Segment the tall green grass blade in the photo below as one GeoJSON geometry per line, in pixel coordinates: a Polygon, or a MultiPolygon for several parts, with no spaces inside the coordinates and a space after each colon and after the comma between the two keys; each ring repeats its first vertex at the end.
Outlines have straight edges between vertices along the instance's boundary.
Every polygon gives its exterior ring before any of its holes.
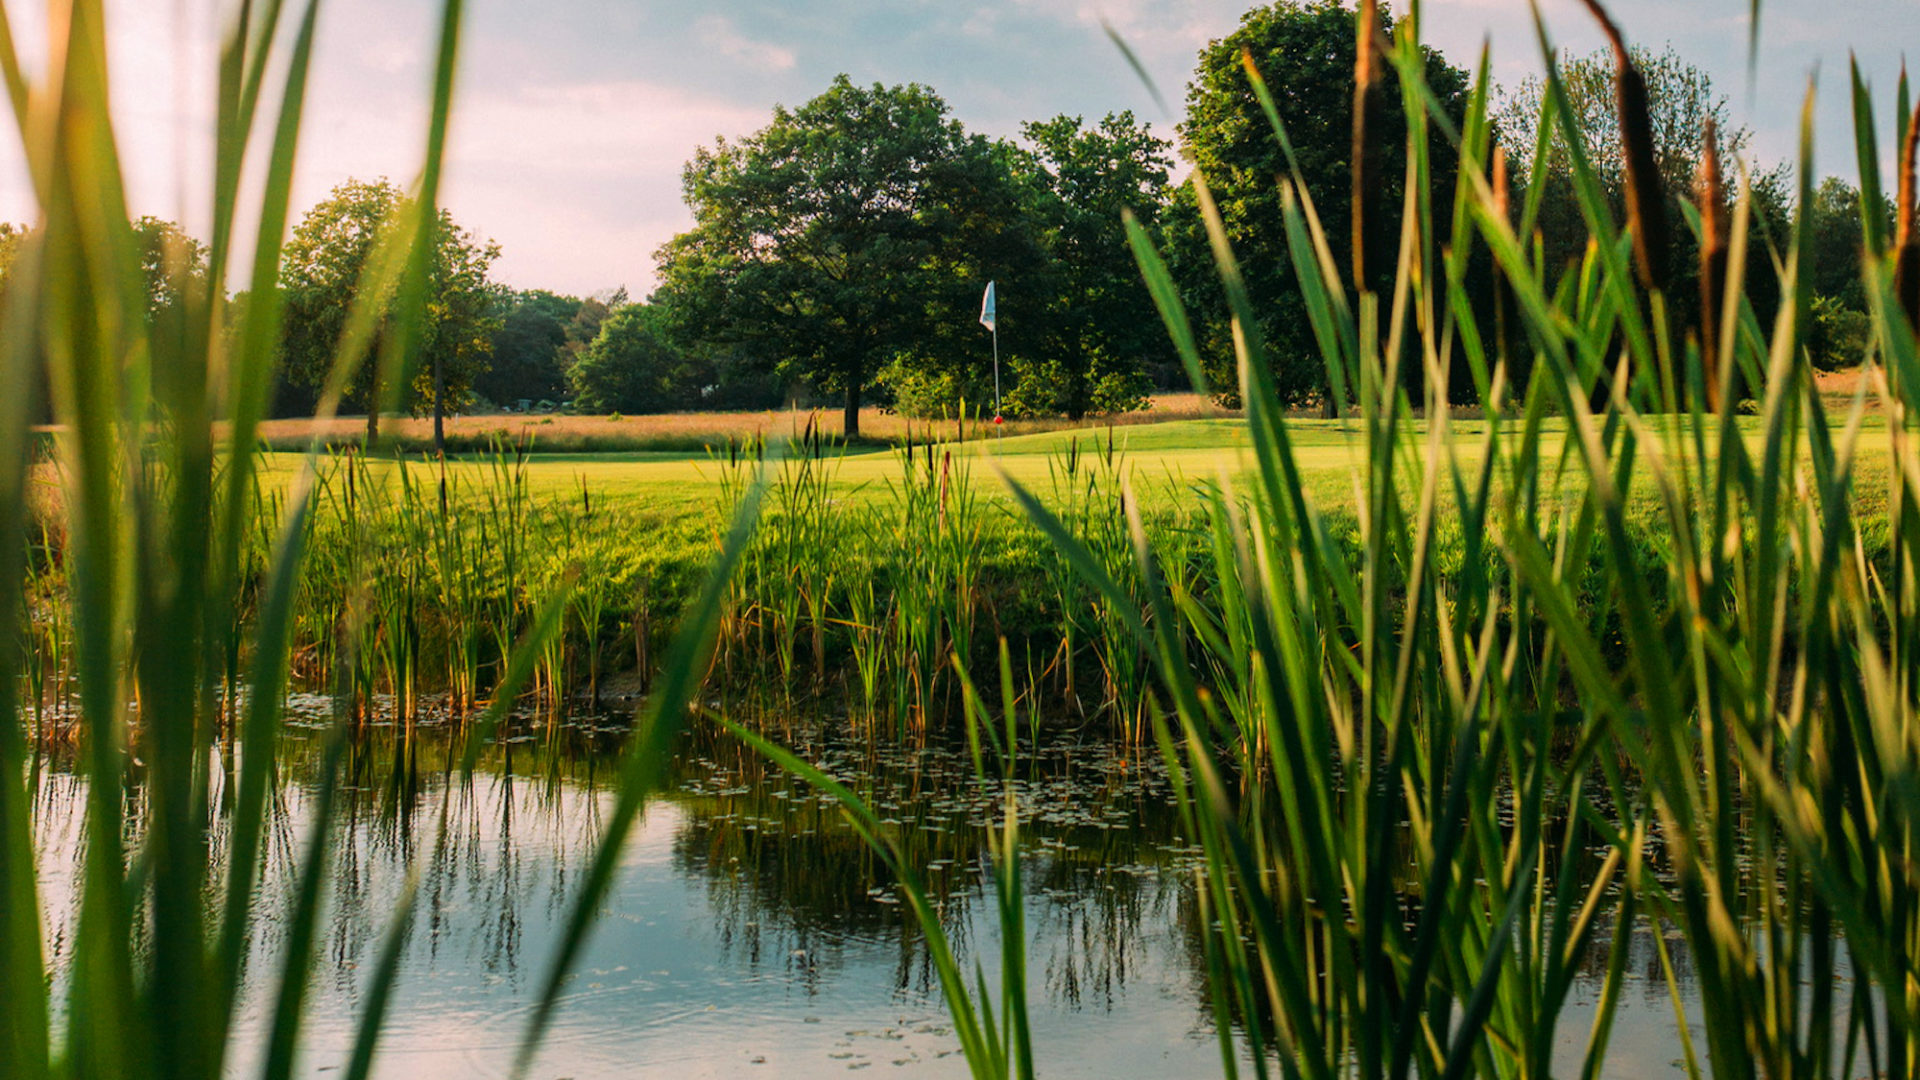
{"type": "Polygon", "coordinates": [[[274,1004],[261,1080],[286,1080],[294,1074],[300,1033],[304,1021],[325,882],[333,848],[334,812],[340,781],[340,764],[345,752],[346,722],[342,715],[331,730],[307,844],[295,882],[295,898],[289,916],[283,965],[274,989],[274,1004]]]}
{"type": "Polygon", "coordinates": [[[1157,84],[1131,47],[1111,24],[1103,20],[1101,26],[1111,43],[1119,50],[1131,69],[1146,89],[1163,115],[1172,116],[1171,111],[1157,84]]]}
{"type": "Polygon", "coordinates": [[[937,909],[929,899],[918,872],[888,828],[859,796],[831,777],[765,737],[723,716],[718,721],[749,747],[784,770],[834,798],[849,823],[872,850],[879,854],[896,880],[911,912],[927,937],[926,947],[954,1025],[955,1036],[974,1076],[982,1078],[1007,1076],[1005,1057],[995,1052],[993,1025],[977,1003],[954,956],[937,909]]]}
{"type": "Polygon", "coordinates": [[[1890,240],[1889,225],[1886,215],[1886,203],[1881,180],[1881,162],[1877,141],[1877,132],[1871,95],[1861,76],[1857,58],[1849,57],[1856,164],[1859,179],[1860,209],[1864,244],[1867,250],[1877,253],[1885,250],[1890,240]]]}
{"type": "Polygon", "coordinates": [[[4,10],[0,10],[0,81],[4,82],[5,91],[18,128],[24,135],[29,123],[28,90],[13,38],[11,19],[4,10]]]}
{"type": "Polygon", "coordinates": [[[1613,304],[1611,310],[1620,320],[1631,353],[1638,364],[1652,363],[1653,347],[1639,301],[1633,290],[1633,278],[1623,237],[1616,227],[1606,190],[1591,163],[1578,118],[1559,71],[1558,57],[1536,12],[1536,30],[1546,71],[1545,105],[1554,112],[1554,128],[1565,151],[1579,209],[1605,270],[1605,280],[1613,304]]]}
{"type": "Polygon", "coordinates": [[[1191,385],[1196,393],[1207,397],[1211,392],[1185,305],[1167,267],[1145,230],[1131,210],[1123,211],[1123,221],[1130,247],[1152,298],[1186,370],[1191,385]]]}
{"type": "MultiPolygon", "coordinates": [[[[32,452],[28,408],[36,393],[31,335],[16,332],[0,334],[0,467],[0,1019],[0,1061],[24,1080],[40,1080],[50,1074],[49,1003],[46,985],[26,751],[19,698],[19,662],[25,651],[23,618],[26,528],[30,516],[27,481],[32,452]]],[[[8,326],[31,325],[37,300],[37,243],[27,242],[8,288],[0,296],[8,326]]]]}
{"type": "Polygon", "coordinates": [[[278,31],[284,0],[267,0],[256,19],[252,3],[243,4],[223,42],[218,68],[218,79],[212,228],[208,253],[208,277],[211,282],[224,283],[236,226],[240,181],[273,40],[278,31]]]}
{"type": "MultiPolygon", "coordinates": [[[[272,367],[279,345],[283,304],[278,282],[283,237],[286,230],[298,140],[320,4],[318,0],[309,0],[288,59],[288,69],[263,188],[247,304],[241,315],[230,365],[228,461],[223,506],[224,513],[214,565],[227,568],[235,564],[248,509],[255,466],[254,450],[260,420],[264,417],[272,384],[272,367]]],[[[223,610],[235,584],[227,579],[213,596],[212,605],[223,610]]],[[[251,117],[251,106],[240,109],[242,116],[251,117]]]]}
{"type": "Polygon", "coordinates": [[[220,1011],[230,1025],[244,971],[247,941],[254,925],[254,905],[263,835],[268,821],[268,802],[285,701],[287,666],[298,581],[309,533],[309,508],[304,498],[293,507],[277,546],[258,621],[243,733],[243,750],[236,803],[232,814],[225,902],[216,963],[224,1001],[220,1011]]]}
{"type": "Polygon", "coordinates": [[[125,538],[118,468],[123,452],[115,434],[125,429],[120,380],[93,377],[95,371],[115,370],[131,347],[128,313],[137,310],[126,287],[127,225],[107,117],[104,14],[97,2],[72,5],[59,87],[46,96],[47,116],[29,124],[29,152],[43,202],[41,327],[56,412],[67,421],[62,454],[73,490],[68,501],[75,628],[75,667],[88,748],[87,856],[73,963],[76,1006],[69,1017],[65,1056],[82,1075],[145,1075],[152,1066],[143,1056],[153,1037],[140,1015],[133,959],[124,947],[132,928],[132,900],[126,889],[121,766],[125,741],[122,578],[125,538]]]}

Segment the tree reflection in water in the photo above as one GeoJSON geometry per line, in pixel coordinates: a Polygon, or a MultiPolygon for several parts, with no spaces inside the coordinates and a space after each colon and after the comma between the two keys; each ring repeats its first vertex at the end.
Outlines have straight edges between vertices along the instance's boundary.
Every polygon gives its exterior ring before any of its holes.
{"type": "MultiPolygon", "coordinates": [[[[956,1074],[937,983],[918,925],[898,902],[884,867],[831,802],[710,725],[696,724],[675,753],[668,793],[651,806],[562,1013],[546,1062],[581,1077],[637,1061],[704,1061],[720,1072],[757,1058],[778,1062],[784,1075],[818,1075],[887,1054],[937,1075],[956,1074]]],[[[354,1010],[362,977],[412,872],[419,875],[418,909],[406,950],[389,1068],[445,1057],[448,1069],[487,1071],[504,1062],[600,832],[624,724],[616,720],[521,725],[484,749],[472,782],[459,780],[460,734],[447,726],[365,727],[348,753],[330,889],[318,1010],[311,1030],[316,1068],[354,1010]]],[[[1063,735],[1024,753],[1015,788],[1024,827],[1028,949],[1040,1045],[1080,1074],[1217,1070],[1191,871],[1198,853],[1183,843],[1160,759],[1118,744],[1063,735]]],[[[940,908],[950,940],[964,956],[996,948],[984,830],[1001,812],[1000,782],[981,783],[962,745],[877,743],[830,724],[794,724],[780,735],[804,757],[859,792],[901,835],[940,908]]],[[[50,955],[60,962],[74,912],[67,876],[78,852],[83,785],[54,758],[36,776],[36,841],[45,856],[50,955]]],[[[317,737],[289,740],[280,767],[263,890],[284,898],[299,858],[321,749],[317,737]]],[[[1673,1058],[1673,1010],[1649,931],[1639,930],[1631,957],[1639,993],[1622,1005],[1621,1030],[1646,1032],[1654,1071],[1673,1058]]],[[[262,919],[253,944],[256,972],[277,966],[281,927],[262,919]]],[[[1686,1001],[1688,956],[1669,948],[1686,1001]]]]}

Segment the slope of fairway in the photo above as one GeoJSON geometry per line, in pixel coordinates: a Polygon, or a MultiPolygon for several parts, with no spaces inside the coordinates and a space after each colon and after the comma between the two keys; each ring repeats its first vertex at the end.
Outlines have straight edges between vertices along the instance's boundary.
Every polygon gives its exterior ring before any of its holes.
{"type": "MultiPolygon", "coordinates": [[[[709,453],[625,452],[531,455],[526,466],[530,494],[543,499],[580,499],[583,487],[595,501],[634,505],[670,518],[717,505],[722,496],[721,478],[731,468],[724,457],[709,453]]],[[[1117,429],[1112,440],[1115,459],[1144,492],[1189,480],[1238,474],[1251,465],[1241,422],[1210,419],[1117,429]]],[[[1007,497],[1000,474],[1046,494],[1065,465],[1070,445],[1078,438],[1085,469],[1107,455],[1107,434],[1080,431],[1043,433],[957,444],[933,444],[932,455],[942,467],[964,471],[984,496],[997,501],[1007,497]]],[[[883,499],[903,475],[904,453],[893,450],[860,450],[829,457],[823,464],[845,500],[883,499]]],[[[1345,434],[1303,454],[1302,468],[1349,471],[1358,447],[1345,434]]],[[[456,486],[476,487],[488,483],[496,464],[485,457],[454,457],[446,465],[447,477],[456,486]]],[[[298,464],[298,454],[269,454],[268,472],[285,477],[298,464]]],[[[406,467],[418,482],[438,477],[440,468],[414,457],[406,467]]],[[[795,468],[797,463],[774,460],[770,469],[795,468]]],[[[925,447],[915,449],[915,462],[926,461],[925,447]]],[[[396,466],[386,462],[373,467],[389,474],[396,466]]],[[[743,463],[736,471],[743,479],[748,469],[743,463]]]]}
{"type": "MultiPolygon", "coordinates": [[[[1010,500],[1002,476],[1047,497],[1057,489],[1073,446],[1077,443],[1082,468],[1104,468],[1110,440],[1115,462],[1146,503],[1183,498],[1194,482],[1243,478],[1253,467],[1243,419],[1196,419],[1113,428],[1054,431],[931,445],[935,465],[964,473],[983,497],[1000,504],[1010,500]]],[[[724,455],[710,452],[633,451],[530,455],[525,466],[530,494],[544,500],[588,500],[597,505],[621,504],[664,522],[710,512],[723,501],[722,479],[730,470],[744,483],[751,464],[729,465],[724,455]]],[[[1356,421],[1289,418],[1285,427],[1309,498],[1330,510],[1355,498],[1354,481],[1364,468],[1364,437],[1356,421]]],[[[903,451],[865,448],[829,455],[823,463],[843,505],[889,499],[903,477],[903,451]]],[[[498,464],[486,456],[449,457],[445,473],[455,488],[475,492],[490,483],[498,464]]],[[[1461,466],[1471,467],[1481,460],[1488,421],[1460,420],[1449,423],[1455,454],[1461,466]]],[[[1555,419],[1545,422],[1541,446],[1543,467],[1554,469],[1565,424],[1555,419]]],[[[1428,434],[1424,420],[1403,426],[1402,452],[1423,456],[1428,434]]],[[[417,483],[437,479],[440,467],[412,454],[406,466],[417,483]]],[[[267,474],[284,478],[299,461],[297,454],[268,454],[267,474]]],[[[1759,425],[1755,418],[1741,418],[1739,425],[1750,446],[1757,451],[1759,425]]],[[[1870,437],[1862,447],[1866,474],[1878,463],[1878,442],[1870,437]]],[[[924,468],[929,452],[924,444],[913,449],[916,467],[924,468]]],[[[776,454],[771,470],[799,468],[797,460],[779,461],[776,454]]],[[[393,463],[375,464],[378,473],[392,473],[393,463]]]]}

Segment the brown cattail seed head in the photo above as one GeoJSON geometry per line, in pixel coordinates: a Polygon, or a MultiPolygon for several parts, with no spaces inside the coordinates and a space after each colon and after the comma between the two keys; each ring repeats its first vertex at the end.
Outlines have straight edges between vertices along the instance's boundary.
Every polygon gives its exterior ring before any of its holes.
{"type": "Polygon", "coordinates": [[[1583,0],[1608,37],[1616,60],[1616,110],[1621,136],[1625,168],[1627,220],[1633,239],[1636,267],[1642,285],[1649,289],[1664,288],[1669,246],[1665,208],[1654,145],[1647,87],[1617,28],[1597,0],[1583,0]]]}
{"type": "Polygon", "coordinates": [[[1366,90],[1378,80],[1380,62],[1374,41],[1379,29],[1379,16],[1377,0],[1363,0],[1356,13],[1357,43],[1355,73],[1356,86],[1366,90]]]}
{"type": "Polygon", "coordinates": [[[1701,289],[1700,344],[1707,401],[1710,408],[1719,410],[1720,359],[1719,352],[1728,259],[1728,233],[1722,172],[1718,154],[1717,124],[1709,117],[1704,127],[1702,156],[1696,184],[1696,195],[1702,230],[1700,283],[1701,289]]]}
{"type": "Polygon", "coordinates": [[[1377,0],[1362,0],[1356,15],[1356,53],[1350,161],[1352,183],[1350,209],[1351,221],[1350,252],[1354,289],[1359,292],[1366,289],[1365,260],[1369,237],[1367,209],[1378,173],[1378,156],[1369,137],[1370,130],[1377,127],[1383,108],[1383,91],[1378,40],[1380,32],[1377,0]]]}
{"type": "Polygon", "coordinates": [[[1895,239],[1893,255],[1895,290],[1898,304],[1907,316],[1910,327],[1920,329],[1920,238],[1915,229],[1916,192],[1915,187],[1916,145],[1920,138],[1920,106],[1909,121],[1899,160],[1895,239]]]}

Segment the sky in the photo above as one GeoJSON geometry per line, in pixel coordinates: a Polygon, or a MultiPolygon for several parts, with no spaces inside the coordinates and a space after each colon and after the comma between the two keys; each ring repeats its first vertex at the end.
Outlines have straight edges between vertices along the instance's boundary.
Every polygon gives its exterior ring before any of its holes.
{"type": "MultiPolygon", "coordinates": [[[[969,129],[1013,138],[1024,120],[1130,110],[1171,138],[1198,50],[1234,30],[1246,0],[540,0],[468,0],[443,202],[462,225],[501,244],[494,276],[513,286],[582,294],[624,286],[637,298],[652,289],[655,249],[692,222],[680,196],[680,169],[697,147],[760,129],[776,104],[801,105],[843,71],[860,83],[921,82],[938,90],[969,129]],[[1163,109],[1107,36],[1107,26],[1129,43],[1172,111],[1163,109]]],[[[1883,151],[1891,158],[1893,93],[1907,42],[1920,48],[1920,0],[1765,0],[1757,80],[1748,76],[1749,0],[1613,0],[1610,9],[1632,43],[1673,48],[1712,75],[1736,117],[1754,130],[1753,152],[1763,166],[1795,156],[1802,99],[1816,76],[1817,172],[1854,176],[1847,68],[1850,49],[1879,95],[1883,151]]],[[[296,215],[346,178],[385,176],[409,184],[419,171],[439,4],[434,0],[325,0],[295,187],[296,215]]],[[[215,51],[228,4],[222,0],[107,0],[116,115],[133,212],[171,218],[204,235],[215,51]]],[[[1527,0],[1425,0],[1424,36],[1458,65],[1471,67],[1488,46],[1496,82],[1513,85],[1539,69],[1541,49],[1527,0]]],[[[1552,44],[1584,53],[1604,43],[1578,0],[1537,0],[1552,44]]],[[[0,136],[0,220],[31,221],[35,214],[16,135],[0,136]]],[[[30,68],[46,37],[40,3],[2,0],[30,68]]]]}

